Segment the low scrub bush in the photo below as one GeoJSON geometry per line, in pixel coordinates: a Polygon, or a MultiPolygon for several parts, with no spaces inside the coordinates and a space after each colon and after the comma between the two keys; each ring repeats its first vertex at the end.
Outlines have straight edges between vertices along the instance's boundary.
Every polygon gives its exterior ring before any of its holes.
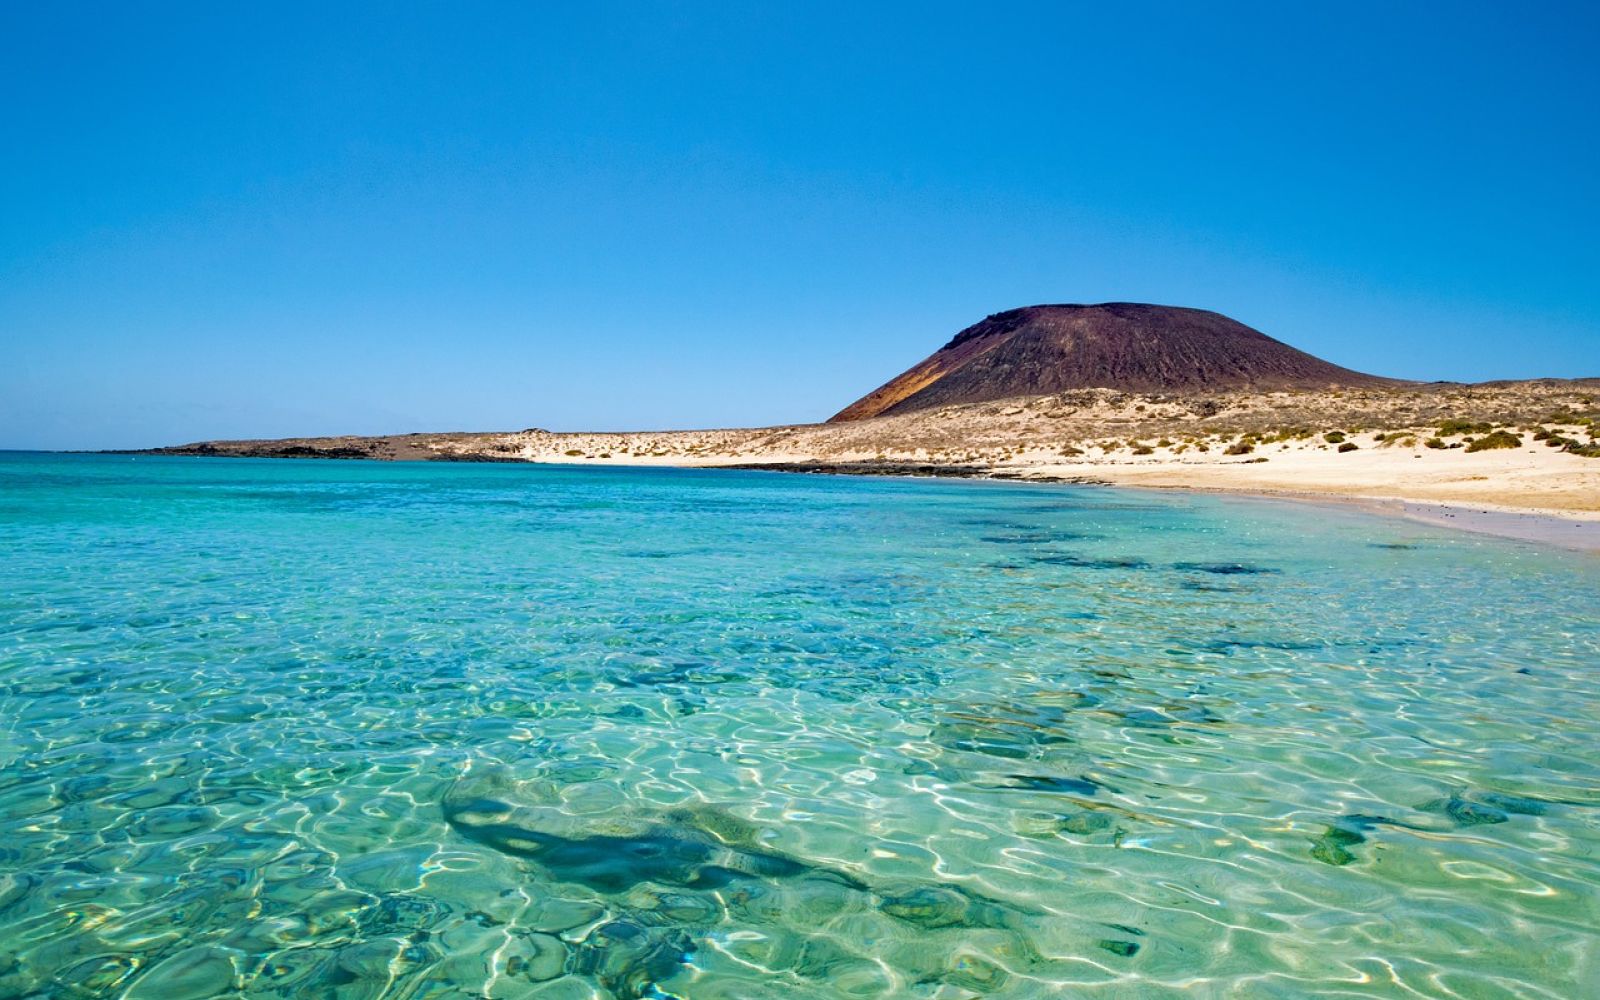
{"type": "Polygon", "coordinates": [[[1488,434],[1469,443],[1466,449],[1468,453],[1498,449],[1510,449],[1520,447],[1522,443],[1522,439],[1516,435],[1503,430],[1499,430],[1488,434]]]}
{"type": "Polygon", "coordinates": [[[1356,443],[1347,441],[1340,444],[1337,450],[1340,453],[1344,453],[1356,450],[1358,450],[1358,446],[1356,443]]]}

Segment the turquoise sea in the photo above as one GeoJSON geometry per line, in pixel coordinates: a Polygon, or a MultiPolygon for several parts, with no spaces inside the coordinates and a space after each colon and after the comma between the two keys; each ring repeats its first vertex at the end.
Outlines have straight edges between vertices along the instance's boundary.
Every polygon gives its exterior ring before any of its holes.
{"type": "Polygon", "coordinates": [[[696,471],[12,454],[0,457],[0,997],[561,997],[1352,997],[1600,997],[1600,558],[1323,507],[1101,488],[696,471]]]}

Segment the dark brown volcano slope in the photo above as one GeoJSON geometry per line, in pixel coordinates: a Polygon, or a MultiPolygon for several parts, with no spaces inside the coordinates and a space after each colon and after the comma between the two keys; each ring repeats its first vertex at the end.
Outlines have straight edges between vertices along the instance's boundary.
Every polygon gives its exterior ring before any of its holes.
{"type": "Polygon", "coordinates": [[[1395,385],[1397,381],[1347,370],[1300,351],[1220,314],[1198,309],[1126,303],[1094,305],[1039,305],[998,313],[966,329],[930,357],[838,413],[831,421],[845,421],[942,406],[1097,387],[1143,392],[1224,389],[1318,389],[1334,385],[1360,387],[1395,385]]]}

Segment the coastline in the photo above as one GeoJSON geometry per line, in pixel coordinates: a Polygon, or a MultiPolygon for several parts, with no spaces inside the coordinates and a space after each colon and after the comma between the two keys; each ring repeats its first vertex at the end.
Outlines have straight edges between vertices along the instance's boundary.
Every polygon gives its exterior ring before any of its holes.
{"type": "Polygon", "coordinates": [[[1581,516],[1581,512],[1526,509],[1325,492],[1257,490],[1208,485],[1151,485],[1121,482],[1094,476],[1065,476],[1047,473],[1026,474],[1003,470],[897,463],[753,463],[723,468],[819,475],[871,475],[891,477],[988,479],[1012,482],[1106,486],[1162,492],[1208,494],[1359,510],[1465,532],[1536,543],[1600,556],[1600,515],[1581,516]]]}
{"type": "MultiPolygon", "coordinates": [[[[1365,512],[1468,533],[1529,542],[1600,556],[1600,518],[1584,518],[1558,512],[1496,509],[1470,505],[1395,499],[1382,499],[1353,495],[1245,491],[1191,487],[1170,487],[1173,492],[1206,493],[1341,509],[1357,509],[1365,512]]],[[[1162,489],[1132,486],[1127,488],[1162,489]]]]}
{"type": "MultiPolygon", "coordinates": [[[[815,461],[792,456],[789,460],[762,462],[726,462],[709,456],[695,460],[585,460],[566,457],[521,457],[442,453],[398,460],[577,467],[656,468],[771,472],[804,475],[977,479],[1025,483],[1106,486],[1163,492],[1208,494],[1359,510],[1449,529],[1552,546],[1600,556],[1600,511],[1547,508],[1388,495],[1372,495],[1352,490],[1271,489],[1211,483],[1147,482],[1118,477],[1105,465],[1065,466],[988,466],[895,461],[815,461]]],[[[226,450],[182,452],[161,449],[153,451],[107,451],[100,454],[169,455],[174,457],[310,459],[324,461],[395,461],[370,454],[332,453],[245,454],[226,450]]]]}
{"type": "Polygon", "coordinates": [[[1204,393],[1137,393],[1097,389],[930,409],[841,422],[721,429],[578,432],[528,430],[204,441],[153,450],[152,454],[530,463],[566,465],[760,469],[804,473],[905,475],[1113,485],[1354,504],[1435,524],[1595,552],[1600,546],[1600,460],[1600,380],[1538,381],[1315,391],[1243,391],[1204,393]]]}
{"type": "Polygon", "coordinates": [[[1600,521],[1558,517],[1549,515],[1472,509],[1464,507],[1453,508],[1447,505],[1401,502],[1399,516],[1426,524],[1556,546],[1566,549],[1600,555],[1600,521]]]}

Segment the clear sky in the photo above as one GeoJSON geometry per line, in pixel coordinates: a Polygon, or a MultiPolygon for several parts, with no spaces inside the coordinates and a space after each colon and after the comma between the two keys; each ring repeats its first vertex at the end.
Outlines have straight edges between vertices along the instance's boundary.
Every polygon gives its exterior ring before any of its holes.
{"type": "Polygon", "coordinates": [[[760,2],[745,4],[2,4],[0,19],[0,447],[125,447],[224,437],[462,429],[606,429],[765,424],[820,419],[934,350],[959,329],[997,310],[1040,302],[1145,301],[1215,309],[1344,366],[1421,379],[1600,375],[1600,24],[1594,4],[834,4],[760,2]]]}

